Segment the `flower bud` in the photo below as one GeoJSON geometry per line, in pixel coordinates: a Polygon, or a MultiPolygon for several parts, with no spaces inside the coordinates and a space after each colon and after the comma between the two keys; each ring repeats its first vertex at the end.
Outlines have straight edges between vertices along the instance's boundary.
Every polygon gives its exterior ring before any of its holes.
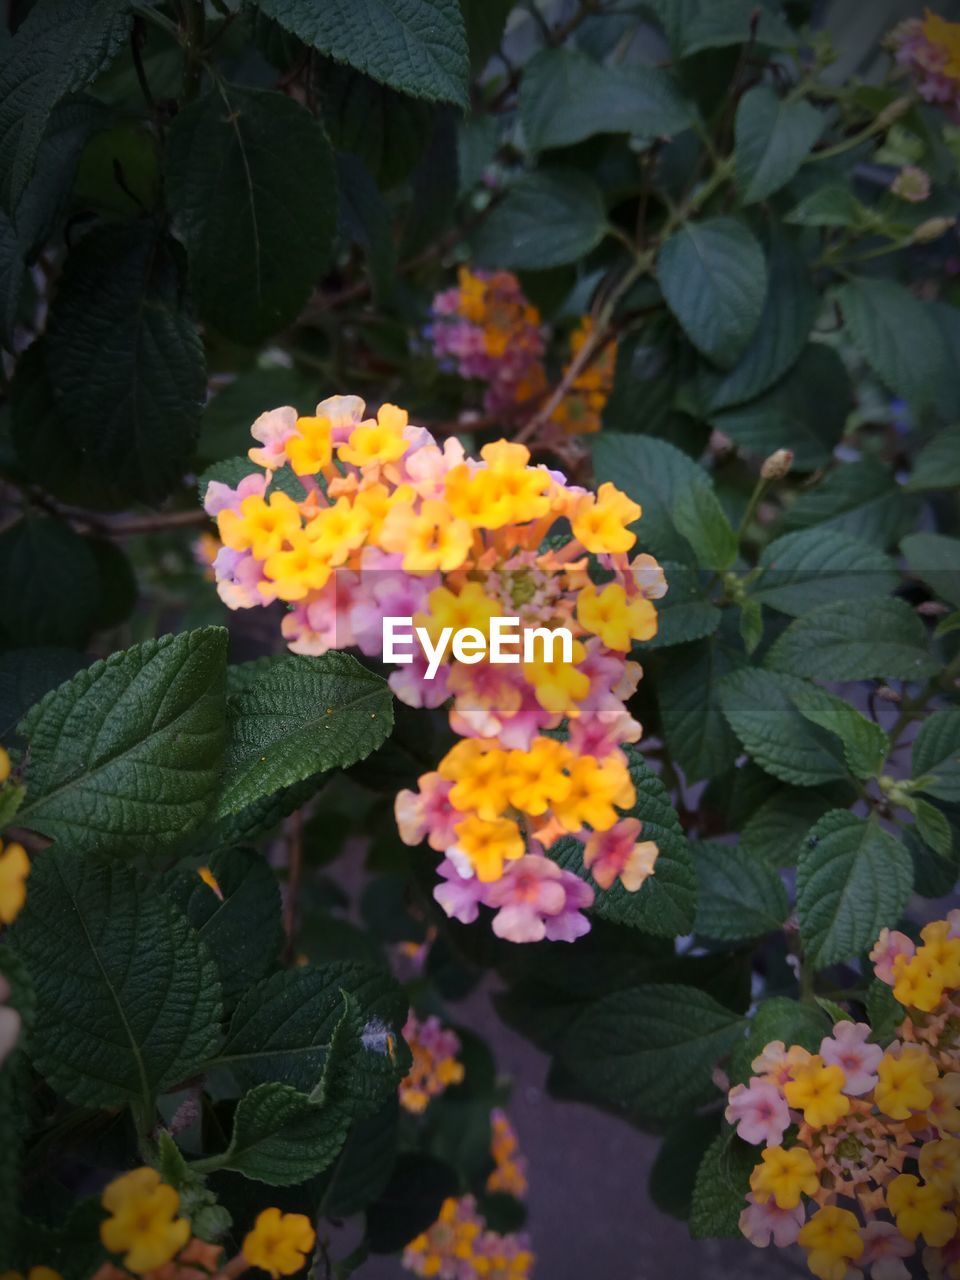
{"type": "Polygon", "coordinates": [[[912,238],[912,242],[918,244],[930,243],[938,239],[956,225],[956,219],[948,217],[936,217],[927,220],[915,229],[912,238]]]}
{"type": "Polygon", "coordinates": [[[779,449],[769,456],[761,466],[761,478],[768,482],[780,480],[786,477],[793,465],[794,455],[792,451],[787,449],[779,449]]]}

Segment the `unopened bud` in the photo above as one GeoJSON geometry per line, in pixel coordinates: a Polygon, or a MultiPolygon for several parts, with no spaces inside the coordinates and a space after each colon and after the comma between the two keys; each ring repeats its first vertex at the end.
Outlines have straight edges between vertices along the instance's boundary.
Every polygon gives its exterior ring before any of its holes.
{"type": "Polygon", "coordinates": [[[770,482],[780,480],[786,477],[793,465],[794,455],[792,451],[787,449],[779,449],[769,456],[761,466],[761,479],[770,482]]]}
{"type": "Polygon", "coordinates": [[[948,606],[939,601],[930,600],[922,603],[916,606],[916,611],[919,615],[927,617],[939,617],[947,614],[951,611],[948,606]]]}
{"type": "Polygon", "coordinates": [[[889,128],[892,124],[909,111],[914,104],[914,99],[910,95],[900,97],[888,105],[878,116],[876,122],[876,128],[878,132],[889,128]]]}
{"type": "Polygon", "coordinates": [[[924,222],[914,230],[912,242],[918,244],[923,244],[935,241],[956,225],[956,219],[948,217],[935,217],[924,222]]]}
{"type": "Polygon", "coordinates": [[[876,695],[879,700],[886,701],[897,704],[901,703],[903,699],[903,695],[889,686],[884,685],[877,688],[876,695]]]}

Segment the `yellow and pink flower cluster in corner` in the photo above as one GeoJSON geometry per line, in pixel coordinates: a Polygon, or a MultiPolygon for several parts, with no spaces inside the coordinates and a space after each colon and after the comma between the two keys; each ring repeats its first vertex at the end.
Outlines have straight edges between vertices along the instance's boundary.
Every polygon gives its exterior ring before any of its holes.
{"type": "Polygon", "coordinates": [[[839,1021],[815,1053],[777,1041],[768,1045],[752,1065],[753,1077],[731,1090],[725,1116],[743,1140],[764,1148],[751,1176],[748,1203],[739,1220],[743,1234],[759,1247],[801,1245],[811,1272],[821,1280],[853,1280],[866,1274],[877,1280],[910,1280],[909,1260],[920,1257],[926,1274],[938,1280],[960,1280],[960,977],[960,911],[925,927],[918,947],[905,935],[884,930],[871,955],[878,979],[891,986],[906,1015],[886,1048],[871,1040],[871,1027],[852,1021],[839,1021]]]}
{"type": "MultiPolygon", "coordinates": [[[[461,377],[485,382],[484,409],[492,415],[509,415],[521,408],[533,412],[548,391],[543,327],[538,309],[527,300],[515,275],[507,271],[473,271],[464,266],[459,269],[457,285],[434,296],[431,321],[426,333],[441,364],[453,368],[461,377]]],[[[564,396],[549,417],[568,434],[594,433],[601,428],[603,410],[612,391],[616,362],[616,345],[608,342],[590,364],[576,375],[564,396]]],[[[592,318],[584,315],[570,338],[571,363],[592,332],[592,318]]]]}
{"type": "Polygon", "coordinates": [[[924,18],[907,19],[894,29],[889,38],[897,63],[909,71],[916,82],[919,94],[925,101],[946,106],[954,116],[960,117],[960,23],[951,22],[927,8],[924,18]]]}
{"type": "Polygon", "coordinates": [[[441,444],[389,403],[368,418],[362,399],[342,395],[326,400],[307,418],[287,406],[264,414],[252,426],[251,472],[234,488],[211,482],[204,501],[224,544],[214,563],[218,592],[231,609],[286,604],[281,630],[292,652],[310,655],[355,646],[371,657],[382,657],[384,618],[411,618],[435,643],[443,631],[475,628],[489,643],[492,618],[516,617],[522,640],[541,628],[569,631],[572,661],[535,647],[531,659],[508,664],[456,662],[448,652],[431,679],[422,652],[388,677],[395,695],[412,707],[448,707],[450,726],[461,740],[395,804],[401,838],[443,854],[435,897],[447,914],[469,924],[484,906],[494,908],[493,931],[509,941],[573,940],[590,928],[581,911],[595,898],[592,887],[545,856],[558,837],[569,835],[584,841],[584,861],[598,886],[637,890],[654,868],[658,848],[640,839],[641,823],[623,814],[636,800],[624,746],[640,739],[641,728],[624,706],[641,676],[641,667],[627,658],[632,645],[657,633],[655,601],[667,590],[661,568],[650,555],[630,556],[641,508],[608,482],[595,493],[568,483],[560,472],[532,463],[526,447],[503,440],[483,446],[480,459],[469,458],[455,438],[441,444]],[[270,487],[281,467],[299,479],[302,497],[270,487]],[[604,582],[591,580],[590,563],[604,582]]]}

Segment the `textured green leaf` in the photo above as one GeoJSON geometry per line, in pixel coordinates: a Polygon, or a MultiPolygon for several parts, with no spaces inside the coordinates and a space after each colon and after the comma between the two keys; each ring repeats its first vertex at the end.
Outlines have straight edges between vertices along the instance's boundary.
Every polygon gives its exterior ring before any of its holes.
{"type": "Polygon", "coordinates": [[[13,39],[6,45],[0,67],[0,201],[9,212],[15,209],[34,172],[39,151],[54,107],[69,93],[84,87],[113,59],[125,42],[133,19],[124,0],[88,0],[83,5],[74,0],[38,0],[20,24],[13,39]]]}
{"type": "Polygon", "coordinates": [[[686,488],[701,483],[706,474],[688,455],[665,441],[642,435],[601,432],[593,444],[594,469],[598,483],[610,481],[643,507],[642,519],[635,526],[638,550],[649,551],[661,559],[688,563],[694,560],[692,548],[676,528],[672,514],[676,498],[686,488]]]}
{"type": "Polygon", "coordinates": [[[822,134],[826,124],[826,117],[802,98],[780,98],[769,86],[760,84],[751,89],[740,99],[735,122],[735,159],[738,183],[745,205],[766,199],[789,182],[822,134]]]}
{"type": "Polygon", "coordinates": [[[789,907],[786,891],[780,877],[769,863],[754,857],[742,847],[711,841],[691,844],[697,876],[697,901],[696,932],[720,941],[736,941],[753,938],[778,930],[786,918],[789,907]]]}
{"type": "Polygon", "coordinates": [[[535,151],[572,145],[598,133],[628,133],[645,137],[672,135],[689,127],[695,114],[691,106],[682,96],[673,77],[663,69],[646,66],[604,66],[580,52],[563,48],[544,49],[527,64],[521,84],[519,106],[525,141],[535,151]]]}
{"type": "Polygon", "coordinates": [[[842,285],[837,295],[845,323],[854,342],[879,379],[895,393],[920,406],[928,404],[936,397],[938,384],[951,374],[946,346],[939,327],[924,304],[903,286],[889,279],[864,278],[842,285]]]}
{"type": "Polygon", "coordinates": [[[960,805],[960,708],[952,707],[937,711],[924,722],[913,744],[912,771],[914,778],[931,777],[922,787],[925,792],[941,800],[960,805]]]}
{"type": "Polygon", "coordinates": [[[390,1179],[397,1157],[399,1107],[396,1097],[391,1097],[374,1116],[352,1123],[343,1151],[335,1165],[320,1183],[320,1190],[329,1213],[334,1217],[346,1216],[363,1210],[380,1196],[390,1179]]]}
{"type": "MultiPolygon", "coordinates": [[[[786,867],[795,865],[810,827],[830,809],[847,798],[839,785],[821,789],[800,788],[784,785],[777,788],[751,815],[741,830],[741,847],[755,858],[762,858],[775,867],[786,867]]],[[[849,799],[853,800],[854,794],[851,788],[849,799]]]]}
{"type": "MultiPolygon", "coordinates": [[[[687,0],[679,0],[681,18],[680,39],[680,56],[687,57],[703,50],[720,48],[747,43],[756,31],[756,41],[761,45],[790,48],[798,43],[798,37],[776,13],[749,0],[696,0],[687,14],[687,0]]],[[[657,5],[678,6],[678,0],[655,0],[657,5]]]]}
{"type": "Polygon", "coordinates": [[[865,225],[869,215],[868,211],[855,195],[849,186],[831,182],[813,191],[802,199],[786,217],[785,222],[792,225],[820,227],[847,227],[865,225]]]}
{"type": "Polygon", "coordinates": [[[886,1047],[895,1037],[897,1029],[904,1019],[906,1010],[896,1000],[890,987],[879,980],[873,980],[867,991],[866,1002],[867,1016],[872,1028],[872,1040],[886,1047]]]}
{"type": "Polygon", "coordinates": [[[770,650],[766,661],[769,668],[795,675],[816,677],[827,680],[860,680],[872,678],[919,680],[936,674],[940,667],[929,655],[922,622],[906,602],[895,598],[879,598],[866,607],[861,602],[838,601],[823,605],[794,620],[770,650]]]}
{"type": "Polygon", "coordinates": [[[295,318],[327,263],[335,225],[337,206],[334,158],[321,126],[305,107],[281,93],[228,86],[214,89],[178,113],[171,128],[166,176],[170,209],[189,256],[193,295],[204,318],[228,337],[253,345],[295,318]]]}
{"type": "Polygon", "coordinates": [[[792,676],[762,670],[746,669],[727,675],[720,683],[720,702],[728,721],[752,759],[766,771],[783,781],[801,786],[815,786],[847,776],[840,745],[833,736],[813,725],[802,716],[793,703],[793,696],[810,687],[792,676]]]}
{"type": "Polygon", "coordinates": [[[30,795],[19,816],[24,824],[68,845],[73,852],[153,854],[197,826],[212,809],[218,784],[224,737],[224,683],[226,632],[220,628],[209,628],[143,643],[92,665],[49,693],[26,715],[20,728],[30,747],[26,779],[30,795]]]}
{"type": "Polygon", "coordinates": [[[916,796],[913,800],[913,809],[917,831],[922,840],[940,857],[946,859],[952,855],[953,839],[951,826],[945,814],[931,803],[916,796]]]}
{"type": "Polygon", "coordinates": [[[767,287],[766,266],[762,248],[745,224],[733,218],[723,217],[684,225],[665,242],[658,257],[657,275],[668,305],[692,342],[707,357],[724,368],[732,367],[743,355],[757,329],[763,311],[767,287]]]}
{"type": "Polygon", "coordinates": [[[934,593],[949,603],[960,608],[960,539],[927,532],[922,532],[909,535],[902,540],[901,546],[911,572],[929,586],[934,593]]]}
{"type": "Polygon", "coordinates": [[[769,254],[769,275],[764,309],[755,334],[740,359],[724,377],[712,373],[705,379],[704,396],[710,411],[714,412],[753,400],[774,385],[798,360],[805,348],[813,326],[819,301],[807,261],[799,247],[785,235],[772,236],[769,254]]]}
{"type": "MultiPolygon", "coordinates": [[[[641,840],[653,840],[660,850],[654,872],[635,893],[628,892],[618,880],[609,890],[596,889],[596,899],[592,911],[598,917],[629,926],[660,937],[667,937],[688,932],[692,927],[696,905],[696,879],[689,847],[666,789],[658,777],[648,768],[639,752],[628,749],[629,770],[637,792],[636,803],[624,815],[639,818],[642,824],[641,840]]],[[[551,858],[560,865],[592,883],[592,879],[583,866],[581,843],[566,836],[549,851],[551,858]]]]}
{"type": "Polygon", "coordinates": [[[366,1021],[360,1049],[363,1068],[379,1081],[394,1078],[394,1086],[409,1068],[409,1057],[399,1033],[406,1019],[407,1003],[401,988],[386,972],[352,962],[333,962],[320,967],[304,967],[278,972],[250,989],[242,997],[230,1021],[225,1042],[215,1062],[229,1066],[241,1080],[252,1085],[274,1080],[308,1093],[316,1087],[322,1077],[331,1040],[344,1015],[344,992],[354,996],[366,1021]],[[393,1055],[389,1040],[393,1036],[393,1055]]]}
{"type": "Polygon", "coordinates": [[[327,61],[319,75],[324,121],[336,151],[359,157],[384,189],[389,189],[408,176],[423,149],[430,126],[430,107],[422,101],[398,92],[348,68],[327,61]]]}
{"type": "Polygon", "coordinates": [[[169,895],[186,917],[216,962],[225,1002],[231,1005],[247,987],[267,974],[277,960],[283,940],[280,893],[276,878],[262,856],[250,849],[232,849],[214,853],[207,865],[217,882],[219,894],[195,872],[179,872],[172,878],[168,890],[169,895]]]}
{"type": "Polygon", "coordinates": [[[832,810],[811,829],[798,863],[797,908],[805,955],[818,968],[824,968],[870,948],[882,928],[895,926],[909,898],[913,877],[911,860],[902,843],[883,829],[875,819],[864,820],[844,810],[832,810]]]}
{"type": "Polygon", "coordinates": [[[601,191],[591,180],[574,170],[544,169],[521,178],[509,188],[504,198],[483,221],[474,239],[474,255],[482,265],[511,268],[544,269],[563,265],[584,258],[602,239],[606,229],[606,215],[601,191]]]}
{"type": "Polygon", "coordinates": [[[683,1119],[670,1128],[659,1150],[650,1172],[648,1187],[650,1197],[658,1209],[683,1221],[689,1220],[697,1171],[709,1146],[717,1135],[722,1118],[716,1113],[703,1116],[694,1115],[683,1119]]]}
{"type": "Polygon", "coordinates": [[[736,558],[738,547],[738,539],[718,499],[709,479],[703,474],[692,484],[683,488],[675,495],[671,511],[672,520],[679,533],[690,543],[702,568],[713,571],[728,569],[736,558]]]}
{"type": "Polygon", "coordinates": [[[84,455],[87,464],[111,475],[111,488],[145,501],[157,501],[168,493],[187,468],[197,436],[206,386],[204,351],[195,326],[183,307],[183,290],[172,245],[145,221],[134,225],[105,227],[88,233],[68,257],[50,314],[46,355],[51,384],[74,447],[84,455]]]}
{"type": "Polygon", "coordinates": [[[10,932],[14,946],[27,965],[36,990],[37,1014],[31,1045],[31,1060],[53,1089],[80,1106],[109,1107],[132,1103],[148,1108],[157,1093],[189,1077],[215,1051],[220,1039],[221,995],[214,962],[183,916],[151,885],[139,880],[132,870],[118,863],[105,864],[54,846],[33,862],[28,899],[10,932]]]}
{"type": "Polygon", "coordinates": [[[310,1102],[306,1095],[286,1085],[268,1082],[258,1086],[242,1097],[235,1112],[233,1130],[228,1149],[221,1157],[214,1157],[217,1167],[242,1173],[248,1178],[274,1186],[297,1185],[323,1171],[335,1159],[343,1144],[349,1124],[348,1114],[336,1107],[322,1107],[310,1102]]]}
{"type": "Polygon", "coordinates": [[[773,997],[760,1002],[750,1022],[747,1035],[736,1047],[731,1057],[730,1076],[733,1083],[745,1083],[751,1075],[751,1063],[771,1041],[781,1040],[786,1045],[797,1044],[813,1053],[818,1052],[822,1038],[830,1034],[831,1024],[819,1007],[784,997],[773,997]]]}
{"type": "Polygon", "coordinates": [[[919,500],[899,486],[891,469],[872,458],[857,462],[838,465],[817,487],[799,495],[783,520],[784,532],[819,525],[823,532],[838,532],[883,548],[895,546],[902,536],[914,527],[920,508],[919,500]]]}
{"type": "Polygon", "coordinates": [[[272,664],[250,686],[231,696],[228,703],[228,740],[225,758],[225,779],[218,812],[220,816],[238,812],[258,799],[327,769],[345,767],[365,758],[385,740],[393,725],[392,696],[384,680],[344,653],[332,652],[320,658],[290,657],[272,664]]]}
{"type": "Polygon", "coordinates": [[[953,488],[960,485],[960,426],[953,426],[939,433],[923,448],[915,460],[912,472],[906,484],[907,490],[928,491],[953,488]]]}
{"type": "Polygon", "coordinates": [[[863,598],[888,596],[899,587],[900,577],[891,558],[873,546],[830,529],[812,528],[779,537],[764,548],[759,563],[763,573],[750,590],[753,597],[761,603],[791,616],[801,616],[813,608],[829,602],[863,598]]]}
{"type": "Polygon", "coordinates": [[[835,351],[817,342],[808,346],[794,366],[779,383],[755,400],[711,414],[710,423],[749,452],[765,457],[782,447],[794,453],[794,468],[807,472],[828,464],[841,437],[853,401],[850,378],[842,361],[835,351]]]}
{"type": "Polygon", "coordinates": [[[688,782],[701,781],[718,775],[733,767],[739,751],[738,743],[723,713],[719,699],[719,683],[726,674],[744,664],[745,659],[741,650],[727,642],[722,634],[696,644],[686,645],[667,655],[658,669],[656,687],[665,736],[673,759],[680,765],[688,782]]]}
{"type": "Polygon", "coordinates": [[[759,1161],[760,1151],[737,1138],[733,1131],[725,1126],[707,1151],[697,1173],[691,1205],[690,1230],[694,1239],[719,1237],[740,1238],[739,1217],[745,1207],[751,1171],[759,1161]]]}
{"type": "Polygon", "coordinates": [[[348,64],[387,85],[418,97],[467,105],[468,62],[466,36],[459,0],[325,0],[321,6],[310,0],[259,0],[260,11],[275,20],[305,43],[336,60],[348,64]]]}
{"type": "Polygon", "coordinates": [[[712,1077],[715,1062],[730,1050],[745,1028],[745,1020],[698,989],[678,985],[650,985],[612,992],[586,1007],[565,1034],[558,1057],[563,1067],[589,1087],[592,1096],[598,1096],[634,1118],[650,1117],[661,1121],[685,1114],[715,1093],[712,1077]]]}
{"type": "Polygon", "coordinates": [[[95,625],[100,596],[100,577],[95,557],[87,540],[80,537],[65,523],[57,519],[27,516],[0,533],[0,598],[15,603],[17,607],[5,610],[0,617],[0,638],[12,645],[49,645],[81,648],[87,641],[95,625]]]}
{"type": "Polygon", "coordinates": [[[868,779],[878,775],[891,749],[890,739],[881,726],[868,719],[849,703],[816,687],[810,686],[791,695],[791,700],[805,718],[838,736],[843,744],[844,754],[850,771],[858,778],[868,779]]]}
{"type": "Polygon", "coordinates": [[[702,571],[667,561],[661,563],[668,581],[667,595],[657,602],[658,632],[653,638],[638,645],[641,653],[687,643],[713,634],[721,623],[722,613],[709,599],[705,591],[706,581],[709,576],[702,571]]]}

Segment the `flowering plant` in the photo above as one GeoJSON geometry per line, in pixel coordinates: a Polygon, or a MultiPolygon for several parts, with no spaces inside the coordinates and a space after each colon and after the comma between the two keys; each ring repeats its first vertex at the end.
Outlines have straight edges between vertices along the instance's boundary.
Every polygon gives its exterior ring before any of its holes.
{"type": "Polygon", "coordinates": [[[0,1280],[202,1280],[392,1272],[462,1280],[629,1273],[622,1197],[684,1275],[712,1268],[720,1236],[738,1274],[758,1244],[828,1280],[959,1277],[960,933],[954,896],[960,872],[960,323],[960,23],[948,5],[781,0],[11,0],[0,58],[0,1280]],[[627,1136],[641,1128],[659,1143],[644,1200],[627,1136]],[[622,1145],[569,1101],[627,1122],[622,1145]]]}

